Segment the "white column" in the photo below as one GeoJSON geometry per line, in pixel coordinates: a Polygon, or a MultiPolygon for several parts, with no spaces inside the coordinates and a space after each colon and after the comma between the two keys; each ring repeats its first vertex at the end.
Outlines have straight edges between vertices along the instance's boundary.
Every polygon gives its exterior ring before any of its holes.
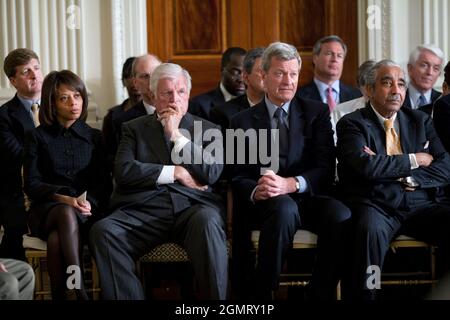
{"type": "Polygon", "coordinates": [[[121,74],[123,64],[128,57],[141,55],[147,53],[147,35],[146,12],[146,0],[140,0],[130,1],[122,0],[112,0],[111,11],[113,55],[114,89],[115,87],[115,100],[117,104],[121,103],[127,96],[126,90],[122,87],[121,74]]]}
{"type": "Polygon", "coordinates": [[[361,63],[368,59],[380,60],[391,57],[391,0],[358,0],[358,23],[359,27],[358,31],[359,47],[359,61],[361,63]]]}

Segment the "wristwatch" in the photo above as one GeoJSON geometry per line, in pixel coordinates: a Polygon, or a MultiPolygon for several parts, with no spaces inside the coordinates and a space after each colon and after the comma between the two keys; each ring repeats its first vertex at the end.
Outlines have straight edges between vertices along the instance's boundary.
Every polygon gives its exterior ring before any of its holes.
{"type": "Polygon", "coordinates": [[[295,182],[296,193],[297,192],[299,192],[300,188],[300,184],[299,180],[295,177],[294,176],[295,182]]]}

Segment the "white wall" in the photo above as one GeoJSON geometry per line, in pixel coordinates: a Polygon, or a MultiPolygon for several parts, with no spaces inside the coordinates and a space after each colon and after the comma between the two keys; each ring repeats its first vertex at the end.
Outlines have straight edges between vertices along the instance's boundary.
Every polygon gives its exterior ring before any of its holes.
{"type": "MultiPolygon", "coordinates": [[[[147,51],[146,18],[146,0],[0,0],[0,59],[2,63],[7,53],[17,47],[27,47],[36,51],[40,56],[44,73],[54,70],[68,68],[79,74],[86,84],[90,93],[90,123],[99,126],[102,117],[108,108],[121,102],[126,96],[120,81],[122,63],[131,55],[141,55],[147,51]],[[73,4],[80,8],[80,28],[73,30],[67,29],[67,22],[74,17],[74,13],[68,13],[67,8],[73,4]]],[[[447,19],[450,14],[449,0],[358,0],[359,24],[359,60],[390,58],[406,67],[409,53],[417,44],[433,42],[442,48],[447,57],[450,53],[450,38],[447,19]],[[371,6],[372,11],[368,14],[367,9],[371,6]]],[[[15,92],[1,71],[0,82],[0,104],[9,99],[15,92]]],[[[437,83],[438,89],[442,82],[441,78],[437,83]]]]}
{"type": "MultiPolygon", "coordinates": [[[[147,46],[146,39],[146,0],[139,0],[0,0],[0,61],[3,61],[8,52],[19,47],[25,47],[35,50],[40,57],[43,71],[46,75],[50,70],[70,69],[76,73],[84,80],[90,94],[89,115],[88,122],[92,125],[100,127],[102,118],[107,109],[121,102],[126,96],[120,81],[122,64],[128,56],[145,54],[147,46]],[[75,5],[79,11],[67,11],[71,5],[75,5]],[[39,20],[35,17],[39,12],[39,20]]],[[[0,77],[0,105],[11,98],[16,93],[3,73],[0,77]]]]}
{"type": "MultiPolygon", "coordinates": [[[[424,43],[436,45],[442,49],[448,61],[450,50],[450,37],[447,20],[450,15],[450,6],[447,0],[358,0],[359,22],[359,37],[360,47],[359,58],[360,62],[370,59],[379,60],[389,58],[406,68],[410,52],[418,45],[424,43]],[[372,8],[368,14],[366,9],[372,8]],[[379,20],[380,24],[372,23],[379,20]],[[369,28],[367,24],[369,19],[369,28]]],[[[443,78],[442,76],[436,83],[435,87],[440,91],[443,78]]]]}

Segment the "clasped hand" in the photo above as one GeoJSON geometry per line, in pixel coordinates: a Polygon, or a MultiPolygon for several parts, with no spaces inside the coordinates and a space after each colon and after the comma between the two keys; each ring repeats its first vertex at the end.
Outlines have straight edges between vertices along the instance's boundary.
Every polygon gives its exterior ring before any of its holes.
{"type": "Polygon", "coordinates": [[[74,197],[57,194],[54,194],[54,199],[58,202],[66,204],[80,211],[82,215],[88,216],[92,216],[90,202],[87,200],[81,200],[74,197]]]}
{"type": "Polygon", "coordinates": [[[295,186],[296,182],[295,178],[291,177],[285,178],[275,174],[272,170],[268,170],[258,181],[257,187],[253,197],[255,201],[264,200],[281,195],[291,193],[297,191],[295,186]]]}

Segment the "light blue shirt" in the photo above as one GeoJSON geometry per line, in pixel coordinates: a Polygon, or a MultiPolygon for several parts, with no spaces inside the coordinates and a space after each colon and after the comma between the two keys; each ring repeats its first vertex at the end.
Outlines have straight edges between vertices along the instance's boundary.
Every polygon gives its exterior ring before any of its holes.
{"type": "Polygon", "coordinates": [[[25,107],[29,114],[32,120],[34,121],[33,119],[33,115],[31,110],[31,106],[35,103],[36,103],[40,105],[40,100],[31,100],[23,98],[18,95],[17,96],[20,101],[25,107]]]}
{"type": "MultiPolygon", "coordinates": [[[[321,98],[323,103],[328,104],[327,97],[327,92],[329,85],[319,80],[314,78],[314,80],[313,80],[317,87],[321,98]]],[[[336,80],[331,86],[333,90],[332,91],[333,98],[337,105],[340,103],[339,94],[340,96],[340,84],[339,80],[336,80]]]]}
{"type": "MultiPolygon", "coordinates": [[[[422,94],[415,88],[410,84],[408,88],[409,97],[411,104],[412,109],[417,109],[420,97],[422,94]]],[[[426,100],[426,104],[432,103],[431,102],[431,95],[432,91],[431,89],[424,93],[423,94],[426,100]]]]}

